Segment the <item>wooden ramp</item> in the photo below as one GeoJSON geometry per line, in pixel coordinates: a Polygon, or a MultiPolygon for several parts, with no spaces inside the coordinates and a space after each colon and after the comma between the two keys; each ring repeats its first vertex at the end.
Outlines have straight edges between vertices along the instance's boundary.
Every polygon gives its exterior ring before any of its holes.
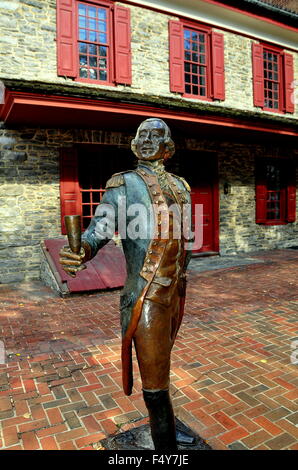
{"type": "Polygon", "coordinates": [[[88,291],[103,290],[123,287],[126,277],[126,266],[125,257],[122,250],[112,241],[99,251],[97,255],[90,261],[86,263],[87,269],[80,272],[73,278],[65,273],[59,262],[59,252],[62,247],[68,243],[63,239],[48,239],[44,241],[44,251],[52,272],[59,286],[63,287],[63,293],[72,293],[88,291]]]}

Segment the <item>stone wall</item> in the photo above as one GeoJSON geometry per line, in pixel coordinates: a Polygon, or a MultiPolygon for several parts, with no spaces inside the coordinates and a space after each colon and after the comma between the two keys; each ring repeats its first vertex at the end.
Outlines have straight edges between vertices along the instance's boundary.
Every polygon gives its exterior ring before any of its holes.
{"type": "MultiPolygon", "coordinates": [[[[66,78],[57,76],[56,51],[56,0],[0,0],[0,27],[2,31],[0,38],[0,80],[6,78],[40,81],[61,84],[69,83],[78,88],[99,87],[115,91],[115,87],[92,84],[82,84],[66,78]]],[[[168,20],[177,18],[169,15],[130,5],[125,4],[131,11],[132,39],[132,86],[126,88],[122,86],[116,87],[120,91],[130,90],[147,95],[155,95],[161,98],[171,96],[181,100],[193,101],[189,98],[183,98],[178,94],[174,94],[169,91],[169,55],[168,20]]],[[[251,45],[253,40],[237,34],[224,31],[225,49],[226,99],[223,103],[218,101],[210,104],[219,107],[229,107],[264,112],[253,106],[251,45]]],[[[295,57],[295,77],[298,82],[298,55],[291,52],[295,57]]],[[[298,116],[298,108],[295,115],[287,114],[287,117],[293,118],[298,116]]]]}
{"type": "MultiPolygon", "coordinates": [[[[40,243],[43,239],[61,237],[60,215],[59,162],[59,148],[78,143],[89,143],[111,145],[128,148],[132,136],[124,133],[86,130],[26,129],[14,130],[0,129],[0,283],[4,283],[38,278],[40,269],[40,243]]],[[[273,155],[288,156],[294,155],[292,149],[277,149],[270,146],[245,145],[235,142],[188,139],[186,142],[180,141],[178,147],[198,151],[213,151],[217,153],[219,162],[220,202],[220,248],[221,254],[297,245],[298,223],[278,226],[263,226],[255,224],[255,201],[254,158],[273,155]],[[223,186],[226,181],[231,185],[231,194],[223,195],[223,186]]],[[[298,213],[298,196],[297,198],[297,215],[298,213]]]]}

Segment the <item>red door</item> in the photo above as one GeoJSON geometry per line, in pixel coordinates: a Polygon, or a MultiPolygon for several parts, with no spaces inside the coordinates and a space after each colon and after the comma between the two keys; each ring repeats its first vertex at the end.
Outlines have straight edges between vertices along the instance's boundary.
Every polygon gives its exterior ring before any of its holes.
{"type": "Polygon", "coordinates": [[[217,159],[215,153],[207,152],[184,151],[179,155],[180,165],[180,174],[183,175],[191,187],[193,221],[193,225],[202,222],[195,220],[195,204],[201,204],[203,207],[203,235],[202,246],[193,253],[209,253],[211,254],[219,252],[219,219],[218,182],[217,159]]]}

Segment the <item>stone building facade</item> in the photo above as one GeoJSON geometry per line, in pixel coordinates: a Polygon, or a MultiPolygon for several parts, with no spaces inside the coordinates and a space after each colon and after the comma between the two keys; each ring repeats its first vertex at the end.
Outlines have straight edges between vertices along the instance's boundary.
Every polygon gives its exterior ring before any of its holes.
{"type": "MultiPolygon", "coordinates": [[[[131,139],[138,123],[150,115],[163,117],[173,128],[173,135],[177,148],[177,154],[171,163],[173,169],[187,178],[192,169],[203,175],[207,160],[214,158],[216,168],[212,184],[217,190],[212,193],[214,213],[213,231],[217,241],[210,251],[226,254],[297,245],[298,228],[297,219],[276,224],[256,223],[256,160],[265,159],[289,161],[296,172],[296,189],[298,185],[297,152],[294,141],[298,114],[298,104],[292,112],[277,113],[254,105],[252,43],[273,41],[274,25],[267,34],[265,19],[261,21],[263,33],[228,27],[225,8],[222,4],[214,13],[214,24],[210,24],[213,32],[222,34],[224,39],[224,73],[225,99],[201,100],[171,91],[169,72],[170,53],[169,42],[169,21],[185,20],[206,24],[204,9],[187,10],[188,0],[183,11],[174,0],[170,9],[163,11],[156,5],[155,9],[149,8],[146,1],[110,2],[130,10],[131,44],[131,83],[110,85],[83,82],[57,75],[57,0],[0,0],[0,79],[5,85],[6,93],[0,116],[0,274],[0,284],[39,278],[41,257],[40,242],[48,238],[61,238],[61,149],[86,148],[86,153],[92,144],[98,151],[98,158],[104,168],[105,154],[101,157],[101,148],[110,148],[115,154],[122,149],[129,153],[131,139]],[[98,116],[96,123],[86,107],[80,117],[77,103],[84,106],[90,99],[98,116]],[[60,120],[58,107],[51,111],[60,102],[64,105],[60,120]],[[183,175],[184,159],[188,159],[187,172],[183,175]],[[96,106],[104,102],[112,112],[96,106]],[[77,114],[72,113],[71,102],[77,114]],[[38,95],[38,105],[34,101],[38,95]]],[[[282,21],[276,18],[276,44],[293,57],[294,79],[298,80],[298,53],[295,49],[292,28],[284,24],[284,33],[280,33],[282,21]]],[[[120,171],[116,160],[112,172],[120,171]]],[[[245,12],[238,11],[242,23],[245,12]]]]}

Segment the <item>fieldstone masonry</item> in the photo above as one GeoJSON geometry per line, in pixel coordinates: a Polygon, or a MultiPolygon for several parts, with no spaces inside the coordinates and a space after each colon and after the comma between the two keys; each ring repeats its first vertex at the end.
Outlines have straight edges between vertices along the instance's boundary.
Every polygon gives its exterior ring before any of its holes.
{"type": "MultiPolygon", "coordinates": [[[[0,80],[5,78],[37,81],[60,84],[68,83],[77,88],[95,88],[99,85],[75,82],[71,79],[57,76],[56,33],[56,0],[0,0],[0,26],[2,33],[0,37],[0,80]]],[[[169,54],[168,21],[177,17],[135,6],[122,4],[131,9],[132,49],[132,86],[127,87],[119,85],[115,87],[101,85],[102,89],[110,90],[131,91],[148,95],[155,95],[161,97],[174,97],[179,101],[195,101],[169,91],[169,54]]],[[[265,113],[259,108],[254,107],[252,91],[252,57],[251,50],[253,40],[237,34],[214,28],[214,30],[224,33],[225,49],[225,67],[226,97],[225,101],[210,102],[210,106],[249,110],[265,113]]],[[[295,78],[298,82],[298,54],[288,50],[295,58],[295,78]]],[[[298,105],[295,114],[285,114],[288,118],[293,119],[298,116],[298,105]]],[[[277,115],[266,111],[267,114],[277,115]]]]}
{"type": "MultiPolygon", "coordinates": [[[[23,129],[17,130],[0,129],[0,283],[5,283],[39,278],[41,257],[40,242],[47,238],[61,237],[60,216],[59,159],[59,148],[67,146],[72,146],[78,143],[87,143],[113,145],[116,152],[118,147],[129,147],[132,136],[124,133],[116,133],[96,130],[23,129]],[[8,153],[12,155],[21,154],[27,158],[5,158],[8,153]]],[[[220,254],[230,254],[243,251],[291,246],[297,244],[298,223],[278,226],[263,226],[255,224],[255,201],[254,159],[257,157],[277,155],[288,157],[294,157],[294,149],[277,149],[270,146],[246,145],[235,142],[222,142],[213,140],[181,139],[177,147],[195,151],[194,155],[200,158],[200,151],[212,151],[217,153],[219,164],[220,202],[220,254]],[[232,186],[230,194],[224,195],[223,186],[226,181],[232,186]]]]}

